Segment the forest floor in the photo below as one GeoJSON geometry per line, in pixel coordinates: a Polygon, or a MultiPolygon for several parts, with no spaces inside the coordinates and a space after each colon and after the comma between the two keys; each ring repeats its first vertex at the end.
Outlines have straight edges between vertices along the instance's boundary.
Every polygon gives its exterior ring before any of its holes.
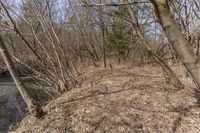
{"type": "Polygon", "coordinates": [[[185,86],[185,88],[180,90],[169,85],[166,85],[162,70],[160,67],[151,65],[133,66],[127,64],[125,65],[119,65],[113,66],[113,69],[109,68],[102,68],[88,67],[82,70],[82,75],[78,78],[81,85],[74,88],[70,91],[65,93],[58,98],[50,102],[44,109],[47,113],[43,119],[37,120],[29,115],[23,119],[16,130],[11,133],[91,133],[101,133],[105,132],[114,133],[162,133],[200,133],[200,108],[198,99],[193,82],[190,78],[186,78],[182,68],[178,65],[172,67],[185,86]]]}

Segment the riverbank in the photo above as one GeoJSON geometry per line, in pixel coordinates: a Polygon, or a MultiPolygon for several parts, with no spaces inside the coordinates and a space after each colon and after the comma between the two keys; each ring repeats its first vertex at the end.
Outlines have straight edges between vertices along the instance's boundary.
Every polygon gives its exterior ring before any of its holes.
{"type": "MultiPolygon", "coordinates": [[[[18,123],[25,117],[28,112],[27,107],[18,90],[12,78],[9,74],[10,73],[2,74],[1,72],[0,77],[0,133],[7,133],[9,129],[14,129],[16,128],[18,123]]],[[[22,79],[25,83],[28,87],[28,85],[30,86],[32,82],[32,80],[31,79],[26,77],[22,77],[22,79]]],[[[35,96],[38,98],[36,95],[39,93],[33,93],[35,94],[31,96],[35,96]]],[[[29,91],[30,93],[32,89],[34,91],[33,89],[29,87],[29,91]]]]}
{"type": "Polygon", "coordinates": [[[178,66],[171,66],[185,86],[185,88],[180,90],[165,83],[162,70],[159,66],[153,66],[149,65],[137,66],[132,67],[127,65],[113,66],[113,68],[102,68],[88,67],[81,71],[82,75],[79,79],[81,85],[64,94],[58,98],[50,102],[44,109],[47,113],[43,119],[37,120],[29,115],[22,120],[17,130],[16,130],[11,133],[46,133],[50,132],[54,133],[79,132],[83,133],[104,132],[116,133],[117,132],[121,133],[126,132],[135,132],[152,133],[156,132],[169,133],[173,132],[180,133],[196,133],[200,132],[200,123],[199,119],[200,111],[198,98],[197,98],[194,84],[190,78],[185,77],[183,69],[178,66]]]}

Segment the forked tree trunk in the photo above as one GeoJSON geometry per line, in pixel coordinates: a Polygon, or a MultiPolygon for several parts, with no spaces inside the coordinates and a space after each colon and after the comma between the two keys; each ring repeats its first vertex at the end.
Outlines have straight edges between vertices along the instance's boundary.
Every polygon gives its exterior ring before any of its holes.
{"type": "Polygon", "coordinates": [[[29,110],[31,114],[37,118],[39,118],[43,115],[43,111],[34,99],[32,98],[31,97],[28,93],[25,87],[25,86],[21,80],[21,79],[16,69],[9,53],[1,36],[0,37],[0,51],[4,60],[11,75],[19,91],[28,107],[29,110]]]}
{"type": "Polygon", "coordinates": [[[124,0],[125,3],[127,3],[126,7],[131,18],[132,24],[135,29],[137,34],[138,34],[138,36],[145,46],[148,51],[153,57],[157,63],[161,66],[166,74],[167,74],[166,81],[170,84],[178,88],[182,88],[184,87],[182,83],[180,81],[176,75],[171,69],[163,60],[151,47],[151,44],[148,42],[139,25],[138,20],[133,10],[129,4],[128,5],[128,0],[124,0]]]}
{"type": "Polygon", "coordinates": [[[170,10],[167,2],[169,1],[167,0],[152,0],[150,1],[154,4],[155,10],[155,12],[157,16],[158,20],[162,26],[167,36],[169,41],[172,45],[177,54],[178,58],[183,64],[192,77],[197,86],[200,87],[200,60],[193,50],[189,45],[189,43],[181,31],[178,24],[176,22],[172,17],[172,15],[170,12],[170,10]]]}

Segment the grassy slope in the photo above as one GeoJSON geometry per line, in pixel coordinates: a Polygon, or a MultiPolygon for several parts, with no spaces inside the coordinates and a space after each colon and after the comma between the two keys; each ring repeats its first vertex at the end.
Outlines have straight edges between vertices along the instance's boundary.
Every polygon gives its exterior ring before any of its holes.
{"type": "Polygon", "coordinates": [[[71,91],[64,94],[60,97],[52,101],[45,107],[45,111],[47,111],[47,115],[41,120],[36,120],[31,116],[27,116],[20,124],[16,132],[22,132],[27,133],[31,132],[40,133],[62,133],[70,132],[68,133],[105,132],[110,132],[114,133],[118,132],[153,133],[157,132],[168,133],[174,132],[181,133],[200,133],[200,122],[199,118],[200,114],[200,109],[194,95],[194,86],[191,80],[184,77],[181,70],[178,66],[173,67],[186,87],[182,91],[165,84],[165,83],[161,69],[157,66],[143,66],[131,67],[127,65],[125,66],[116,66],[112,69],[97,68],[89,67],[83,70],[83,74],[80,79],[81,86],[72,89],[71,91]]]}

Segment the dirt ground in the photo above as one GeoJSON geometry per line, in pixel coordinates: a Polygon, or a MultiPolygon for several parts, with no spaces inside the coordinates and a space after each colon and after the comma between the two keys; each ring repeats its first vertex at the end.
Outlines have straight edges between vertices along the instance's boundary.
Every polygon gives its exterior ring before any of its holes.
{"type": "Polygon", "coordinates": [[[81,86],[78,86],[55,100],[50,102],[44,109],[48,114],[43,119],[39,120],[34,119],[33,117],[29,115],[20,123],[18,129],[12,133],[105,133],[103,132],[110,133],[200,133],[200,109],[197,95],[193,82],[183,74],[183,68],[178,65],[172,67],[185,86],[185,88],[180,90],[171,86],[166,84],[163,75],[162,69],[158,66],[146,65],[140,66],[122,65],[113,66],[113,69],[109,68],[100,68],[88,67],[82,70],[82,74],[79,79],[81,86]]]}

